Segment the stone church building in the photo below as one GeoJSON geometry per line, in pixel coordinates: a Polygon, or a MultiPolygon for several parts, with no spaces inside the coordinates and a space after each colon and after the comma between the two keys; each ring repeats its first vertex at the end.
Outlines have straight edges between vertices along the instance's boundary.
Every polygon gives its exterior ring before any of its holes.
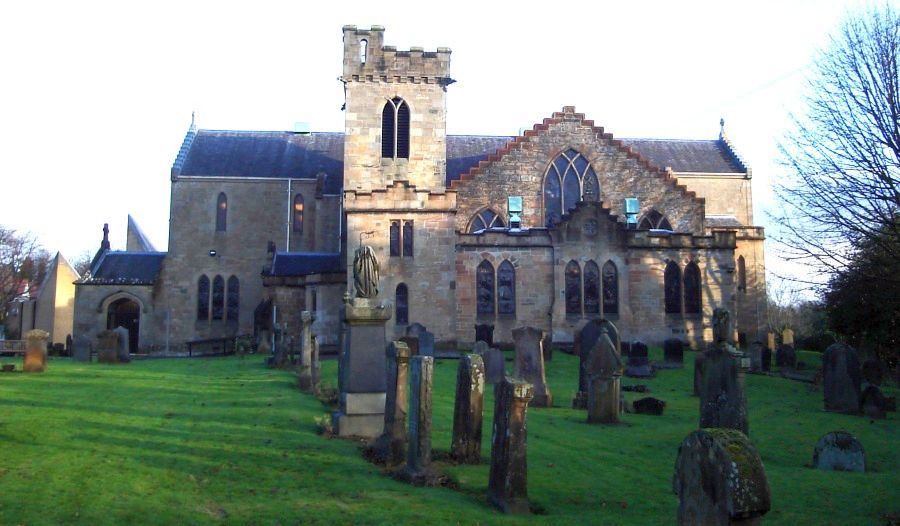
{"type": "Polygon", "coordinates": [[[316,313],[314,328],[324,346],[337,344],[342,296],[352,288],[352,252],[361,243],[373,246],[380,263],[380,298],[392,311],[387,337],[403,335],[408,324],[419,322],[433,332],[439,345],[468,346],[474,341],[476,324],[494,326],[494,342],[511,342],[512,328],[529,325],[545,330],[557,344],[569,344],[586,320],[604,317],[615,321],[625,339],[657,344],[676,336],[698,346],[711,339],[710,315],[716,306],[733,311],[741,341],[760,339],[765,324],[764,229],[753,224],[751,173],[723,133],[711,140],[619,139],[567,105],[517,137],[446,135],[447,96],[451,83],[449,49],[400,51],[383,43],[384,28],[343,27],[344,133],[224,131],[190,128],[171,171],[169,251],[157,253],[130,219],[127,251],[112,251],[105,240],[89,273],[76,284],[75,345],[86,345],[100,331],[119,323],[133,330],[132,350],[179,351],[188,343],[245,334],[273,320],[296,334],[303,309],[316,313]]]}

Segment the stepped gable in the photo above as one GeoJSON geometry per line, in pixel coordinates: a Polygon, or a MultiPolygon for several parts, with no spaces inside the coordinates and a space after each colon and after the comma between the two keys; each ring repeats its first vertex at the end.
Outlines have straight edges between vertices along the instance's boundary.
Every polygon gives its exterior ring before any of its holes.
{"type": "Polygon", "coordinates": [[[584,114],[575,112],[574,106],[565,106],[561,112],[554,112],[551,118],[545,118],[542,123],[536,124],[522,135],[516,137],[494,153],[489,155],[457,180],[451,182],[450,188],[455,189],[478,176],[491,164],[498,161],[514,149],[520,149],[533,137],[549,130],[551,125],[559,124],[565,121],[577,121],[593,130],[598,139],[607,141],[636,162],[647,171],[656,175],[675,190],[679,191],[684,195],[701,203],[705,203],[705,199],[698,197],[695,192],[687,190],[686,186],[677,184],[677,180],[671,172],[659,167],[643,156],[634,148],[627,145],[623,139],[615,139],[611,133],[605,132],[604,128],[595,126],[593,120],[586,120],[584,114]]]}
{"type": "Polygon", "coordinates": [[[305,134],[271,131],[197,130],[179,164],[178,176],[270,178],[316,179],[317,175],[324,172],[327,176],[324,190],[325,194],[335,195],[341,192],[343,176],[343,155],[344,133],[326,132],[305,134]]]}

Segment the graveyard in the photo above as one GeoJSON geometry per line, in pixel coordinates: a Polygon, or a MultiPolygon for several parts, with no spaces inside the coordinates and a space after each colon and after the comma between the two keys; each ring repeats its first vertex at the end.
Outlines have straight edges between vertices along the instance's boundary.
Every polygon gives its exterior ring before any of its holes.
{"type": "MultiPolygon", "coordinates": [[[[337,360],[322,361],[323,400],[299,390],[295,371],[265,367],[262,356],[139,360],[126,364],[83,363],[51,357],[43,374],[6,374],[0,377],[0,524],[636,524],[674,524],[679,500],[673,492],[673,472],[680,443],[698,427],[699,399],[692,394],[694,352],[685,353],[684,368],[657,370],[655,378],[621,378],[622,387],[645,384],[649,393],[624,392],[629,402],[651,395],[665,401],[663,415],[622,413],[615,424],[588,424],[585,410],[571,408],[579,386],[579,358],[556,350],[546,365],[546,385],[552,392],[552,407],[527,407],[527,486],[530,515],[505,515],[487,502],[495,385],[485,385],[483,431],[479,465],[453,464],[451,451],[458,359],[435,359],[433,365],[431,468],[443,476],[442,487],[417,487],[389,476],[388,470],[363,458],[364,441],[330,436],[331,412],[337,408],[327,395],[337,387],[337,360]]],[[[771,490],[771,509],[762,520],[769,524],[895,524],[900,513],[900,454],[896,451],[899,423],[895,412],[882,419],[823,411],[823,386],[769,375],[746,375],[748,436],[760,454],[771,490]],[[821,436],[836,430],[848,431],[865,447],[865,473],[817,470],[812,467],[814,449],[821,436]]],[[[799,351],[797,358],[811,368],[821,366],[821,354],[799,351]]],[[[512,373],[514,352],[506,350],[506,371],[512,373]]],[[[662,349],[650,348],[650,361],[662,360],[662,349]]],[[[897,387],[883,385],[884,395],[897,396],[897,387]]],[[[20,364],[22,359],[0,358],[0,362],[20,364]]]]}

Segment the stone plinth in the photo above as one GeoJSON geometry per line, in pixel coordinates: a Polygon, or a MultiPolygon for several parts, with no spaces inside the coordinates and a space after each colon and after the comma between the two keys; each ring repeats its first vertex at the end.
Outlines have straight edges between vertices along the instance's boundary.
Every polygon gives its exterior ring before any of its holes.
{"type": "Polygon", "coordinates": [[[385,324],[391,316],[391,310],[373,299],[361,298],[348,299],[341,311],[342,323],[342,337],[339,367],[340,401],[341,409],[333,414],[333,426],[339,436],[357,436],[375,438],[383,432],[386,380],[384,360],[385,324]]]}
{"type": "Polygon", "coordinates": [[[26,350],[24,355],[23,372],[45,372],[47,365],[47,342],[50,334],[45,331],[36,329],[27,332],[25,336],[26,342],[26,350]]]}
{"type": "Polygon", "coordinates": [[[366,454],[376,462],[390,466],[400,464],[406,460],[407,431],[406,426],[408,395],[408,377],[410,354],[409,349],[404,342],[396,341],[387,346],[386,356],[387,360],[386,373],[386,397],[384,419],[384,429],[382,435],[367,449],[366,454]]]}
{"type": "Polygon", "coordinates": [[[679,499],[677,524],[683,526],[706,525],[745,525],[758,524],[771,507],[771,496],[764,466],[758,453],[746,435],[734,429],[701,429],[690,434],[679,447],[673,481],[673,490],[679,499]]]}
{"type": "Polygon", "coordinates": [[[551,407],[553,401],[551,392],[546,382],[542,345],[543,337],[543,331],[532,327],[523,327],[512,330],[512,334],[515,344],[515,376],[522,379],[533,386],[533,392],[532,407],[551,407]]]}
{"type": "Polygon", "coordinates": [[[483,400],[485,380],[485,367],[481,356],[474,354],[466,354],[460,358],[458,370],[450,457],[458,463],[471,464],[480,464],[483,420],[483,400]]]}
{"type": "Polygon", "coordinates": [[[527,493],[527,436],[526,429],[527,407],[534,394],[533,385],[518,379],[507,377],[495,386],[495,403],[488,491],[487,501],[506,513],[530,513],[527,493]]]}
{"type": "Polygon", "coordinates": [[[861,379],[862,377],[860,363],[856,350],[844,344],[836,343],[828,347],[823,356],[823,376],[824,406],[826,411],[849,413],[858,413],[860,409],[861,379]]]}
{"type": "Polygon", "coordinates": [[[301,324],[300,333],[300,353],[297,373],[298,379],[298,387],[305,392],[313,392],[313,347],[312,324],[315,320],[314,314],[309,311],[302,311],[300,320],[301,324]]]}

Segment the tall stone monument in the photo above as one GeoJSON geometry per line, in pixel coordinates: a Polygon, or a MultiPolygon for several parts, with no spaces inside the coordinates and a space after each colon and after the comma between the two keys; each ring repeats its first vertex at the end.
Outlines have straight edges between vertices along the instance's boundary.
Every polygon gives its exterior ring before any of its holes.
{"type": "Polygon", "coordinates": [[[519,379],[506,378],[495,386],[495,401],[491,457],[488,488],[488,502],[506,513],[530,513],[527,493],[527,438],[526,427],[527,407],[534,394],[532,385],[519,379]]]}
{"type": "Polygon", "coordinates": [[[532,406],[537,407],[552,407],[552,394],[546,382],[546,378],[542,348],[543,336],[543,331],[532,327],[520,327],[512,331],[515,347],[515,376],[522,379],[533,386],[533,395],[532,406]]]}
{"type": "Polygon", "coordinates": [[[743,354],[737,351],[731,343],[730,338],[733,332],[729,310],[718,308],[713,312],[713,331],[715,343],[705,354],[702,369],[702,377],[700,385],[700,428],[727,428],[736,429],[745,434],[749,433],[742,365],[743,354]]]}
{"type": "Polygon", "coordinates": [[[333,426],[339,436],[357,436],[374,438],[383,432],[386,384],[384,359],[385,323],[391,318],[391,310],[377,300],[379,272],[378,264],[373,248],[362,244],[354,253],[353,275],[356,296],[351,299],[349,293],[345,293],[341,316],[342,326],[339,368],[340,410],[333,414],[333,426]]]}
{"type": "Polygon", "coordinates": [[[485,380],[485,367],[481,356],[474,354],[467,354],[460,357],[458,369],[452,436],[450,455],[456,462],[467,464],[480,464],[483,420],[483,400],[485,380]]]}

